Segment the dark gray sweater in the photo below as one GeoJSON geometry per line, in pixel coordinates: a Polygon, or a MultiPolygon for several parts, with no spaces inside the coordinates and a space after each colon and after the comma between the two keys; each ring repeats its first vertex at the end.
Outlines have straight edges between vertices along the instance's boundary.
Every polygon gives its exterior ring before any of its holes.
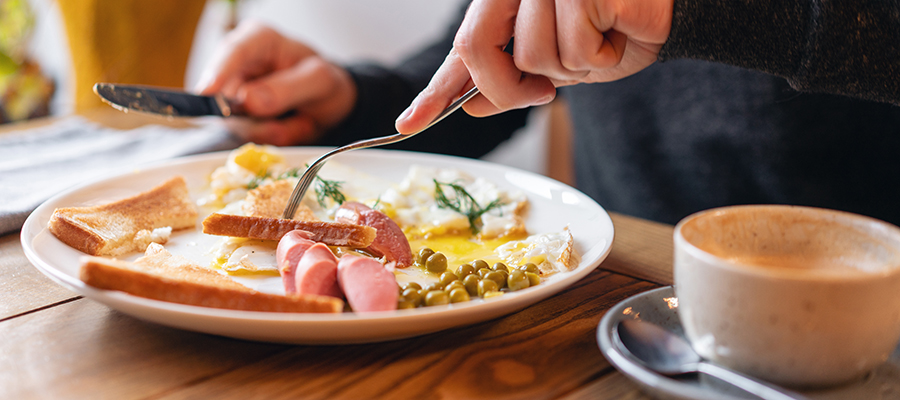
{"type": "MultiPolygon", "coordinates": [[[[611,210],[671,224],[695,211],[717,206],[753,203],[780,203],[819,206],[866,214],[900,225],[900,108],[888,103],[900,104],[900,1],[860,1],[676,0],[672,31],[657,63],[634,76],[612,83],[580,85],[559,89],[572,109],[577,187],[611,210]]],[[[368,64],[350,67],[359,88],[359,101],[350,118],[328,135],[325,144],[335,145],[392,132],[394,119],[424,87],[451,47],[455,25],[445,38],[392,70],[368,64]]],[[[525,123],[527,110],[516,110],[480,120],[459,112],[419,136],[394,147],[477,157],[483,155],[525,123]]]]}

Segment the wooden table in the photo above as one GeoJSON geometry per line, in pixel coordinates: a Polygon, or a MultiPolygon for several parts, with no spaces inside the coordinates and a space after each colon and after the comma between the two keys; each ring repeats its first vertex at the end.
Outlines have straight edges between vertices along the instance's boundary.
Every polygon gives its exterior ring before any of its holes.
{"type": "Polygon", "coordinates": [[[486,322],[409,339],[375,344],[339,346],[296,346],[250,342],[178,330],[138,320],[70,292],[46,278],[25,258],[18,234],[0,236],[0,398],[174,399],[179,398],[389,398],[538,399],[549,398],[634,399],[646,397],[624,376],[616,371],[599,352],[595,336],[598,321],[610,307],[630,296],[672,282],[672,227],[613,213],[616,235],[610,256],[595,271],[557,295],[510,315],[486,322]]]}

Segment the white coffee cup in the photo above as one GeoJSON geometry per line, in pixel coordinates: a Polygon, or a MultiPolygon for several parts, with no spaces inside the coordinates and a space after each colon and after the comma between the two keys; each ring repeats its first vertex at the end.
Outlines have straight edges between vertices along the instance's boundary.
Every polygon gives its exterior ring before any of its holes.
{"type": "Polygon", "coordinates": [[[900,227],[859,215],[823,209],[793,206],[762,205],[725,207],[696,213],[679,222],[675,229],[674,279],[680,317],[687,337],[700,355],[721,365],[776,383],[793,387],[819,387],[844,383],[860,377],[887,359],[900,340],[900,227]]]}

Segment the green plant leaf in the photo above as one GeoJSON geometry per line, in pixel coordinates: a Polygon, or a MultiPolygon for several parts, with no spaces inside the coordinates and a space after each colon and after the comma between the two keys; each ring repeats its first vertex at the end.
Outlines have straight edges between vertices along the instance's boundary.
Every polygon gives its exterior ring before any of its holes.
{"type": "Polygon", "coordinates": [[[19,70],[20,65],[11,58],[4,52],[0,50],[0,76],[7,76],[11,75],[15,73],[19,70]]]}

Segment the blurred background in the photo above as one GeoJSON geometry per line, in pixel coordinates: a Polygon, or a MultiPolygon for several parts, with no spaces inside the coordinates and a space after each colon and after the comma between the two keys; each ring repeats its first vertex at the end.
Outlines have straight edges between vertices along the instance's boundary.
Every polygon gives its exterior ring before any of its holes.
{"type": "MultiPolygon", "coordinates": [[[[310,44],[322,54],[337,62],[375,61],[392,66],[444,33],[467,1],[459,0],[173,0],[0,0],[0,90],[4,122],[44,116],[59,116],[88,112],[102,105],[89,90],[92,83],[98,80],[125,83],[139,83],[192,88],[221,38],[237,21],[248,19],[262,20],[289,36],[310,44]]],[[[485,158],[543,174],[548,174],[549,129],[551,106],[534,113],[528,125],[511,140],[485,158]]]]}

